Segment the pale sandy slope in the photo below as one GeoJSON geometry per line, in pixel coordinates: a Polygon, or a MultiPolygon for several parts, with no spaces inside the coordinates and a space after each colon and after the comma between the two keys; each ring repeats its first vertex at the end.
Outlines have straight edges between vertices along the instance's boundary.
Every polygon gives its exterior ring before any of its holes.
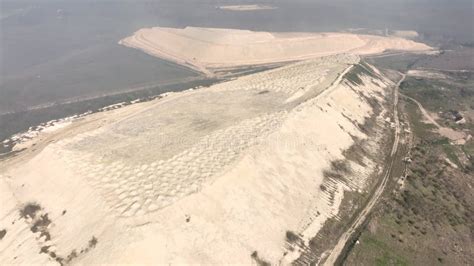
{"type": "Polygon", "coordinates": [[[183,29],[160,27],[140,29],[131,36],[124,39],[118,43],[126,46],[136,48],[152,55],[185,65],[210,75],[212,68],[230,67],[293,61],[313,58],[336,54],[347,53],[364,55],[381,53],[387,50],[426,51],[431,49],[428,45],[397,37],[387,37],[346,33],[282,33],[260,32],[246,30],[188,27],[183,29]]]}
{"type": "MultiPolygon", "coordinates": [[[[329,217],[337,217],[344,190],[364,191],[368,175],[377,170],[377,165],[363,157],[364,167],[350,160],[351,174],[346,176],[347,182],[324,178],[323,171],[329,169],[331,161],[344,158],[343,152],[354,143],[354,138],[368,138],[358,127],[374,112],[366,97],[372,97],[382,104],[390,82],[386,79],[361,76],[365,84],[356,85],[347,81],[344,76],[358,60],[353,57],[336,57],[300,63],[240,78],[208,88],[169,95],[161,99],[88,116],[54,133],[48,133],[32,147],[17,157],[3,163],[0,170],[2,203],[0,229],[5,228],[8,232],[0,243],[0,261],[7,263],[55,263],[49,252],[65,259],[75,249],[77,254],[70,262],[88,265],[95,263],[252,263],[251,253],[255,251],[269,262],[290,261],[298,255],[298,249],[283,256],[288,247],[285,237],[287,229],[299,233],[306,242],[314,236],[329,217]],[[30,231],[33,221],[19,218],[19,210],[28,202],[38,202],[52,222],[47,228],[52,238],[48,241],[30,231]],[[99,239],[97,246],[83,253],[92,237],[99,239]],[[47,246],[48,253],[40,253],[47,246]]],[[[377,150],[376,138],[369,140],[368,150],[377,150]]],[[[378,121],[385,121],[383,111],[378,121]]]]}

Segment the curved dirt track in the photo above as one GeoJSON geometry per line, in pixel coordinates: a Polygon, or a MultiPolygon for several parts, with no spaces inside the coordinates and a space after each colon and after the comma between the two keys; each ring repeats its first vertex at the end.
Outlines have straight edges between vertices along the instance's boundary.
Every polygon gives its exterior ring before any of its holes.
{"type": "Polygon", "coordinates": [[[438,133],[445,137],[446,137],[452,141],[463,143],[466,136],[466,134],[465,133],[461,131],[457,131],[449,127],[444,127],[439,124],[429,113],[423,106],[420,102],[413,98],[403,94],[399,94],[403,97],[415,103],[426,121],[436,126],[438,133]]]}

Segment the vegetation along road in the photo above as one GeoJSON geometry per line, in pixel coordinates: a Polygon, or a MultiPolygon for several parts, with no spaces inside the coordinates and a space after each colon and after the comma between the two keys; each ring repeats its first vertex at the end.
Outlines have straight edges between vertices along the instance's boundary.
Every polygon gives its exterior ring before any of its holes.
{"type": "Polygon", "coordinates": [[[393,165],[397,158],[400,158],[396,154],[398,149],[400,133],[400,126],[398,112],[398,107],[399,87],[401,83],[405,80],[406,75],[402,73],[402,78],[399,80],[394,89],[394,107],[393,112],[395,128],[394,143],[393,141],[392,150],[390,156],[390,161],[386,168],[384,173],[383,178],[379,185],[363,210],[359,214],[347,231],[342,234],[334,248],[330,251],[324,265],[334,265],[343,252],[345,247],[348,243],[353,235],[361,225],[362,225],[382,194],[387,184],[392,173],[393,165]]]}

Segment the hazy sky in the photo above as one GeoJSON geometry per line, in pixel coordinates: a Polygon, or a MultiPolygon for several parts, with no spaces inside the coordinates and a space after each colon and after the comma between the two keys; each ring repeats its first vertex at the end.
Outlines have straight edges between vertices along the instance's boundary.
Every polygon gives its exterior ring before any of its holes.
{"type": "MultiPolygon", "coordinates": [[[[33,102],[47,96],[42,91],[58,90],[53,96],[63,94],[65,98],[73,93],[125,86],[116,82],[117,73],[127,73],[127,80],[148,81],[137,74],[133,74],[134,65],[154,64],[132,53],[137,52],[119,46],[117,42],[142,27],[160,26],[177,27],[193,26],[231,28],[272,31],[334,31],[356,28],[403,30],[415,30],[421,33],[425,41],[437,43],[443,42],[474,43],[474,25],[473,2],[466,0],[284,0],[258,1],[176,0],[143,1],[137,0],[0,0],[0,105],[12,104],[12,97],[24,100],[28,96],[33,102]],[[279,9],[247,12],[235,12],[216,9],[216,5],[260,3],[276,5],[279,9]],[[119,62],[129,62],[126,66],[119,62]]],[[[158,74],[150,72],[152,78],[158,74]]]]}

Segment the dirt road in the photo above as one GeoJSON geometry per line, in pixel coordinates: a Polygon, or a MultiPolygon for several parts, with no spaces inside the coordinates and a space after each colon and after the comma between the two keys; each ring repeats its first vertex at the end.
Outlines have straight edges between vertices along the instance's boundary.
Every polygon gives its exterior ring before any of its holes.
{"type": "Polygon", "coordinates": [[[334,265],[339,257],[343,253],[344,248],[351,238],[351,237],[356,231],[356,229],[360,227],[366,219],[368,215],[375,205],[382,194],[387,184],[392,172],[393,165],[395,161],[399,143],[400,132],[400,128],[398,112],[398,101],[399,95],[398,90],[400,85],[405,79],[406,75],[402,73],[402,78],[398,82],[394,90],[394,106],[393,112],[395,124],[395,133],[394,140],[391,152],[390,160],[390,164],[386,168],[383,178],[379,185],[376,189],[371,198],[365,207],[360,213],[348,230],[341,235],[337,243],[333,249],[328,252],[329,254],[324,264],[325,265],[334,265]]]}
{"type": "Polygon", "coordinates": [[[400,94],[401,96],[406,98],[414,102],[418,107],[422,114],[425,118],[428,121],[436,126],[436,127],[441,128],[441,127],[429,114],[419,102],[413,98],[403,94],[400,94]]]}
{"type": "Polygon", "coordinates": [[[461,131],[457,131],[449,127],[444,127],[437,123],[435,119],[427,112],[420,102],[413,98],[403,94],[399,94],[403,97],[410,100],[415,103],[418,107],[423,116],[424,116],[425,120],[434,125],[437,127],[437,132],[443,136],[448,138],[456,143],[460,144],[465,143],[466,134],[465,133],[461,131]]]}

